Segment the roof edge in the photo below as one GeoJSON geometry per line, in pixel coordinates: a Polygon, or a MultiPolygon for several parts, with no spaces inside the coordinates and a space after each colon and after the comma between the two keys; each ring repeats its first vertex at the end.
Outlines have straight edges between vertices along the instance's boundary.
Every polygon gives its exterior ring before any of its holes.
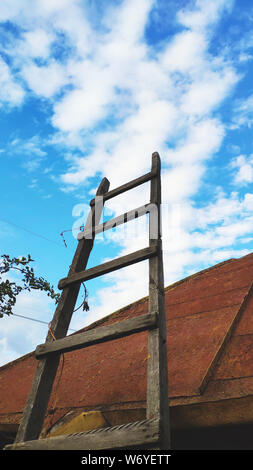
{"type": "MultiPolygon", "coordinates": [[[[74,335],[82,331],[86,331],[97,327],[101,325],[109,319],[128,309],[132,308],[133,306],[144,302],[148,300],[149,296],[144,296],[142,298],[132,302],[109,314],[82,328],[76,332],[70,335],[74,335]]],[[[189,280],[202,274],[213,269],[215,269],[225,264],[244,258],[245,257],[239,258],[232,258],[221,262],[197,272],[192,274],[165,287],[164,290],[166,292],[189,280]]],[[[250,255],[253,255],[251,252],[250,255]]],[[[244,255],[247,256],[249,255],[244,255]]]]}
{"type": "Polygon", "coordinates": [[[32,357],[35,353],[35,350],[32,351],[9,362],[1,366],[0,367],[0,372],[6,368],[8,368],[17,363],[18,362],[20,362],[28,358],[28,357],[32,357]]]}
{"type": "MultiPolygon", "coordinates": [[[[77,334],[83,331],[87,331],[88,330],[93,329],[102,325],[110,318],[112,318],[122,312],[133,307],[134,306],[147,301],[149,296],[144,296],[144,297],[122,307],[121,308],[82,328],[76,332],[68,336],[71,336],[77,334]]],[[[164,291],[166,292],[191,279],[201,275],[209,271],[216,269],[221,266],[253,255],[253,252],[239,258],[231,258],[227,260],[221,262],[190,275],[180,280],[176,281],[165,288],[164,291]]],[[[34,350],[12,361],[0,366],[0,371],[10,367],[18,362],[22,361],[28,358],[33,356],[35,354],[35,350],[34,350]]]]}

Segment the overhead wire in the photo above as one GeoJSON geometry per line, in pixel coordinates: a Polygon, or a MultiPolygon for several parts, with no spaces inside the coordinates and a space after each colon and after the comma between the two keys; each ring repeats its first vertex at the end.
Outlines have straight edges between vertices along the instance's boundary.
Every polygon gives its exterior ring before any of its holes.
{"type": "MultiPolygon", "coordinates": [[[[43,235],[37,233],[15,223],[9,221],[5,219],[1,218],[0,220],[8,224],[18,228],[27,232],[33,235],[55,244],[62,246],[61,244],[56,241],[48,238],[43,235]]],[[[83,310],[89,310],[88,304],[87,304],[86,300],[88,295],[87,290],[83,282],[82,284],[84,288],[84,299],[80,306],[77,307],[73,312],[73,313],[80,309],[83,305],[83,310]]],[[[63,240],[63,242],[66,248],[68,248],[66,241],[63,235],[63,233],[68,232],[75,230],[80,230],[81,232],[84,228],[84,224],[78,228],[63,230],[60,234],[63,240]]],[[[16,316],[44,324],[48,324],[47,323],[40,320],[25,316],[17,314],[12,315],[16,316]]],[[[69,329],[70,330],[75,332],[77,330],[69,329]]]]}
{"type": "Polygon", "coordinates": [[[22,230],[26,231],[26,232],[43,239],[52,243],[56,244],[60,246],[60,245],[61,244],[54,240],[52,240],[48,238],[43,235],[37,233],[15,223],[9,221],[5,219],[1,218],[0,220],[8,224],[18,228],[22,230]]]}
{"type": "MultiPolygon", "coordinates": [[[[47,325],[47,327],[49,323],[41,320],[30,317],[28,317],[23,315],[12,313],[11,316],[12,315],[22,318],[36,322],[47,325]]],[[[71,331],[75,332],[77,331],[70,328],[68,329],[71,331]]],[[[3,312],[3,314],[10,316],[10,315],[7,314],[8,313],[3,312]]]]}
{"type": "MultiPolygon", "coordinates": [[[[62,245],[55,240],[50,239],[38,233],[24,227],[15,223],[14,223],[2,218],[0,218],[1,221],[20,229],[35,236],[43,239],[52,243],[62,246],[62,245]]],[[[60,233],[61,238],[62,237],[65,247],[67,247],[67,244],[64,238],[63,233],[72,231],[71,232],[80,230],[81,232],[84,228],[84,225],[83,225],[78,228],[75,228],[64,230],[60,233]]]]}

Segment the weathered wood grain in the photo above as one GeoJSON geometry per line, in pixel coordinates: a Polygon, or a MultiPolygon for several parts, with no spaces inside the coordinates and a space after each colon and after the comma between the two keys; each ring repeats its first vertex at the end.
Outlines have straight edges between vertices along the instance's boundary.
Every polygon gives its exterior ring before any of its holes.
{"type": "MultiPolygon", "coordinates": [[[[138,186],[150,180],[156,176],[155,169],[154,171],[148,172],[148,173],[126,183],[110,191],[103,195],[103,200],[105,201],[110,199],[121,194],[138,186]]],[[[95,198],[90,201],[90,205],[93,206],[95,203],[95,198]]]]}
{"type": "Polygon", "coordinates": [[[64,278],[59,281],[58,288],[61,289],[65,288],[65,287],[75,283],[78,283],[89,280],[116,270],[150,258],[157,254],[157,249],[156,244],[152,246],[148,247],[132,253],[128,255],[120,257],[111,261],[102,264],[78,273],[76,273],[66,278],[64,278]]]}
{"type": "Polygon", "coordinates": [[[83,238],[91,238],[93,233],[98,234],[121,225],[125,223],[147,214],[150,212],[150,204],[145,204],[133,210],[127,212],[94,227],[90,229],[85,230],[77,234],[77,239],[80,240],[83,238]]]}
{"type": "Polygon", "coordinates": [[[115,449],[119,448],[124,449],[142,445],[146,445],[159,442],[159,421],[156,417],[156,419],[147,420],[130,423],[113,427],[103,428],[96,430],[64,436],[60,436],[23,442],[5,446],[5,450],[92,450],[115,449]]]}
{"type": "MultiPolygon", "coordinates": [[[[60,354],[56,354],[51,357],[43,359],[39,362],[33,381],[31,389],[16,438],[15,442],[28,441],[26,440],[37,439],[41,431],[45,414],[60,358],[60,354]]],[[[67,332],[79,291],[81,285],[77,284],[69,288],[64,289],[61,296],[51,323],[51,328],[56,338],[57,339],[65,336],[67,332]]],[[[83,239],[78,242],[77,248],[69,271],[69,275],[73,272],[78,272],[86,267],[90,253],[92,249],[94,240],[92,239],[87,240],[83,239]]],[[[92,208],[89,213],[86,225],[88,226],[98,224],[103,208],[102,203],[96,211],[92,208]]],[[[108,191],[110,182],[105,178],[101,181],[96,194],[100,196],[108,191]]],[[[49,342],[53,340],[49,332],[46,341],[49,342]]]]}
{"type": "Polygon", "coordinates": [[[149,313],[138,317],[137,317],[121,321],[107,326],[101,327],[81,333],[69,336],[58,340],[54,342],[46,343],[37,346],[35,353],[36,359],[41,359],[42,357],[51,353],[59,352],[63,353],[87,347],[91,345],[113,340],[153,328],[157,325],[157,313],[149,313]]]}
{"type": "Polygon", "coordinates": [[[160,207],[161,201],[161,186],[160,175],[161,167],[160,158],[158,153],[152,154],[152,171],[156,173],[157,177],[151,180],[150,202],[157,205],[158,227],[158,240],[153,238],[154,229],[150,226],[150,247],[157,246],[158,251],[156,257],[150,258],[149,263],[149,312],[158,311],[158,328],[149,331],[148,338],[148,349],[149,355],[147,379],[147,418],[160,417],[161,449],[170,449],[170,429],[169,414],[168,391],[168,371],[167,358],[166,335],[166,324],[164,296],[163,262],[161,232],[160,207]]]}

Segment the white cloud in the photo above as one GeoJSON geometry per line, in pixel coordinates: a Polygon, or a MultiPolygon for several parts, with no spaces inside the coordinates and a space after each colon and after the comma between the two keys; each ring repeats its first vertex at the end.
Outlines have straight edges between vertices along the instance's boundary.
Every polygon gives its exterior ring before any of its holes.
{"type": "Polygon", "coordinates": [[[7,0],[2,0],[1,2],[0,17],[0,21],[6,21],[11,20],[20,14],[22,10],[23,6],[23,0],[16,0],[12,2],[10,2],[7,0]]]}
{"type": "Polygon", "coordinates": [[[178,14],[178,18],[181,24],[185,26],[196,30],[200,30],[214,24],[218,21],[225,10],[230,10],[234,4],[234,0],[212,0],[212,2],[207,2],[204,0],[196,0],[195,4],[195,8],[188,8],[180,10],[178,14]]]}
{"type": "Polygon", "coordinates": [[[253,182],[253,154],[248,157],[244,155],[240,155],[233,159],[231,163],[231,167],[236,169],[236,174],[235,172],[234,180],[235,184],[241,184],[245,185],[253,182]]]}
{"type": "MultiPolygon", "coordinates": [[[[243,256],[251,251],[242,245],[252,242],[253,220],[253,193],[247,193],[243,198],[237,193],[228,194],[219,193],[216,199],[199,208],[190,203],[188,197],[176,203],[163,204],[163,252],[165,285],[168,285],[186,276],[226,259],[243,256]]],[[[89,296],[91,311],[80,317],[74,316],[72,326],[77,329],[94,321],[148,294],[148,264],[147,262],[137,264],[105,276],[103,284],[96,293],[96,297],[89,296]]],[[[107,232],[106,239],[120,243],[121,249],[117,256],[137,250],[147,245],[147,232],[145,223],[142,217],[135,232],[135,220],[130,231],[119,233],[118,239],[107,232]]],[[[164,186],[168,185],[165,181],[164,186]]]]}
{"type": "Polygon", "coordinates": [[[135,0],[123,0],[123,1],[119,8],[114,10],[109,9],[110,16],[109,14],[106,18],[105,23],[107,27],[112,28],[111,36],[118,39],[122,40],[130,45],[134,45],[135,46],[138,41],[142,39],[145,27],[147,23],[148,15],[155,0],[139,0],[137,4],[135,0]]]}
{"type": "Polygon", "coordinates": [[[9,346],[9,342],[7,338],[8,337],[4,337],[0,339],[0,346],[1,356],[0,363],[0,367],[5,364],[14,360],[17,358],[17,350],[16,352],[14,348],[13,350],[10,344],[9,346]]]}
{"type": "Polygon", "coordinates": [[[190,85],[189,89],[182,98],[182,110],[187,114],[192,115],[196,114],[201,116],[213,111],[216,107],[220,105],[221,101],[225,99],[228,93],[230,93],[233,85],[237,83],[238,78],[234,70],[226,67],[219,72],[209,71],[202,73],[201,78],[190,85]]]}
{"type": "Polygon", "coordinates": [[[52,61],[49,65],[45,66],[38,66],[32,63],[24,66],[22,70],[22,76],[31,90],[38,95],[46,98],[50,98],[55,94],[60,91],[63,86],[67,83],[67,79],[64,67],[56,62],[52,61]]]}
{"type": "Polygon", "coordinates": [[[52,33],[38,28],[39,29],[32,30],[24,33],[23,37],[23,41],[21,42],[20,49],[22,48],[22,52],[19,50],[18,52],[23,54],[24,56],[34,58],[47,58],[50,54],[50,47],[54,37],[52,33]]]}
{"type": "Polygon", "coordinates": [[[0,58],[0,106],[17,106],[21,105],[24,99],[25,94],[23,89],[19,83],[13,78],[9,67],[5,61],[0,58]]]}
{"type": "MultiPolygon", "coordinates": [[[[39,344],[45,341],[48,329],[47,324],[42,324],[38,322],[12,315],[8,316],[6,315],[0,319],[1,324],[0,343],[0,366],[23,355],[32,351],[39,344]]],[[[23,292],[18,295],[16,304],[13,310],[14,314],[30,317],[48,323],[52,320],[52,309],[54,306],[54,302],[44,293],[36,291],[29,292],[23,292]]]]}
{"type": "MultiPolygon", "coordinates": [[[[110,179],[112,188],[149,170],[151,153],[156,150],[161,154],[163,166],[162,178],[163,202],[167,203],[169,214],[163,223],[165,279],[166,285],[186,274],[230,256],[246,254],[247,250],[239,244],[252,236],[252,194],[248,193],[241,199],[237,193],[219,194],[201,208],[194,205],[193,199],[202,185],[207,163],[220,149],[227,130],[219,110],[225,99],[230,95],[240,78],[227,51],[216,56],[210,47],[213,32],[221,17],[234,4],[231,0],[195,1],[179,11],[177,18],[180,31],[159,44],[159,48],[150,47],[144,35],[150,12],[157,2],[149,0],[131,0],[105,4],[97,18],[89,17],[89,3],[75,0],[35,0],[33,9],[21,8],[22,2],[13,5],[3,2],[2,18],[10,18],[25,30],[11,56],[22,78],[32,93],[49,100],[52,105],[51,122],[56,131],[50,143],[73,152],[64,160],[68,167],[61,174],[62,190],[67,191],[81,186],[93,177],[102,174],[110,179]],[[54,47],[61,48],[60,38],[64,38],[64,55],[53,54],[54,47]],[[239,248],[234,249],[237,241],[239,248]]],[[[86,322],[90,322],[146,294],[148,285],[147,262],[108,276],[108,281],[92,300],[92,311],[86,315],[86,322]]],[[[149,195],[147,185],[107,205],[114,212],[121,213],[148,201],[149,195]]],[[[115,250],[121,254],[141,248],[147,242],[142,232],[144,222],[136,236],[121,238],[113,235],[115,250]]],[[[252,157],[241,156],[234,160],[235,184],[252,182],[252,157]]],[[[19,104],[24,98],[24,91],[13,78],[6,63],[3,94],[11,84],[11,102],[19,104]]],[[[235,106],[235,113],[240,125],[252,124],[252,96],[235,106]]],[[[45,156],[40,141],[33,140],[23,144],[16,142],[16,146],[34,155],[34,164],[45,156]]],[[[7,354],[12,354],[12,346],[4,341],[3,346],[7,354]]],[[[84,327],[84,319],[76,317],[74,326],[84,327]]],[[[55,181],[60,179],[54,175],[55,181]]]]}
{"type": "Polygon", "coordinates": [[[178,144],[176,148],[168,151],[165,159],[170,163],[179,164],[179,163],[183,165],[198,162],[203,162],[211,157],[219,148],[222,142],[225,132],[224,127],[219,120],[207,118],[196,122],[196,121],[188,123],[186,127],[185,125],[186,135],[184,139],[178,139],[178,144]]]}
{"type": "MultiPolygon", "coordinates": [[[[111,27],[109,33],[99,33],[97,46],[94,50],[92,60],[73,61],[69,67],[75,88],[55,104],[52,122],[65,135],[66,143],[69,136],[73,142],[73,135],[85,135],[84,139],[91,143],[92,150],[78,160],[74,159],[69,171],[62,175],[63,183],[77,185],[99,172],[110,176],[113,184],[122,182],[127,171],[129,178],[135,177],[131,168],[135,168],[135,174],[148,169],[151,151],[159,150],[165,163],[176,164],[175,172],[179,172],[178,163],[185,164],[185,158],[190,162],[208,159],[218,150],[225,133],[222,123],[209,117],[228,95],[239,78],[233,68],[220,58],[219,62],[207,53],[208,37],[203,29],[199,31],[184,31],[176,35],[172,42],[161,52],[150,56],[143,37],[143,29],[151,4],[138,3],[137,19],[129,32],[129,16],[125,14],[125,8],[132,8],[133,2],[123,2],[122,6],[115,10],[112,23],[106,25],[111,27]],[[119,117],[121,122],[108,129],[101,128],[90,135],[89,130],[96,125],[100,126],[104,121],[119,117]],[[180,142],[175,149],[168,151],[166,142],[181,136],[180,142]],[[174,74],[175,70],[180,72],[180,76],[174,74]]],[[[197,188],[203,172],[200,168],[197,164],[193,187],[197,188]]],[[[215,2],[216,20],[223,9],[215,2]]],[[[203,14],[203,3],[198,1],[197,5],[203,14]]]]}
{"type": "Polygon", "coordinates": [[[187,163],[187,160],[184,165],[176,165],[170,169],[163,172],[162,180],[163,196],[163,201],[171,204],[175,203],[176,204],[180,203],[180,201],[184,201],[193,196],[198,190],[201,183],[201,178],[204,172],[204,166],[198,163],[187,163]]]}
{"type": "Polygon", "coordinates": [[[193,73],[197,73],[200,68],[202,68],[203,60],[205,60],[205,56],[208,45],[206,37],[201,33],[193,31],[184,31],[181,33],[177,34],[169,44],[161,55],[162,64],[167,70],[172,72],[175,71],[182,73],[190,72],[193,73]]]}
{"type": "MultiPolygon", "coordinates": [[[[85,86],[91,91],[93,83],[89,84],[84,72],[86,66],[89,72],[90,64],[83,61],[73,68],[73,80],[77,88],[56,106],[53,123],[63,131],[78,132],[79,127],[88,128],[103,121],[105,116],[110,117],[110,109],[115,109],[116,117],[120,109],[122,120],[111,128],[96,131],[93,138],[89,136],[93,149],[84,157],[72,160],[70,170],[61,176],[65,184],[78,185],[100,172],[111,180],[112,188],[149,170],[151,151],[159,150],[163,161],[162,185],[163,189],[163,200],[175,215],[173,225],[170,215],[163,223],[165,271],[166,283],[173,282],[186,272],[196,269],[196,262],[201,268],[234,253],[232,245],[240,237],[236,230],[238,222],[236,218],[242,206],[236,196],[219,198],[214,203],[207,205],[201,210],[197,210],[190,201],[201,186],[206,162],[219,150],[226,132],[225,126],[220,119],[214,118],[213,114],[231,92],[239,77],[229,62],[220,57],[219,61],[209,53],[210,30],[206,28],[218,20],[229,2],[215,2],[207,6],[202,2],[196,2],[196,12],[184,11],[179,15],[180,22],[191,29],[176,34],[170,43],[157,53],[150,55],[142,36],[143,22],[135,22],[132,33],[128,31],[129,15],[115,15],[111,32],[99,41],[93,57],[104,93],[103,99],[94,99],[94,109],[90,109],[88,103],[86,115],[85,104],[81,103],[78,116],[74,115],[73,122],[66,113],[67,109],[78,112],[77,98],[75,109],[71,105],[71,95],[81,99],[85,86]],[[214,229],[213,224],[223,225],[223,217],[227,218],[227,227],[231,226],[232,234],[230,238],[224,226],[223,231],[214,229]],[[115,86],[123,92],[120,96],[115,93],[115,86]],[[170,140],[177,144],[168,147],[170,140]],[[80,76],[84,85],[82,90],[80,76]],[[124,33],[124,42],[120,40],[124,33]]],[[[139,265],[112,276],[110,286],[100,289],[92,310],[95,316],[105,315],[134,299],[146,294],[146,284],[142,281],[147,273],[145,267],[139,265]]],[[[135,207],[138,197],[138,205],[148,200],[147,189],[140,189],[126,200],[122,198],[118,204],[112,202],[108,206],[118,214],[135,207]]],[[[144,238],[115,238],[122,248],[121,254],[141,247],[140,240],[144,243],[144,238]]],[[[246,216],[241,234],[247,234],[252,222],[246,216]]],[[[242,250],[237,254],[246,252],[242,250]]]]}
{"type": "Polygon", "coordinates": [[[141,40],[148,13],[152,5],[152,1],[138,1],[138,8],[132,0],[127,2],[123,2],[121,8],[115,10],[110,19],[110,32],[103,34],[96,33],[97,44],[91,44],[89,55],[92,51],[92,59],[83,58],[83,60],[69,61],[68,68],[71,78],[71,82],[75,85],[75,89],[70,91],[63,99],[55,105],[53,118],[52,122],[54,126],[65,132],[75,132],[84,129],[89,129],[111,113],[111,105],[117,113],[117,104],[121,105],[116,89],[130,87],[132,92],[132,87],[138,85],[133,71],[132,77],[129,73],[131,66],[134,70],[139,66],[139,73],[146,73],[141,68],[139,62],[145,55],[145,48],[141,40]]]}
{"type": "Polygon", "coordinates": [[[14,154],[19,155],[22,159],[22,165],[28,172],[32,172],[38,169],[45,158],[47,154],[43,149],[43,142],[38,135],[36,135],[27,140],[23,140],[18,138],[13,139],[9,144],[6,149],[9,156],[13,156],[14,154]]]}
{"type": "Polygon", "coordinates": [[[29,155],[34,155],[40,157],[44,157],[47,153],[41,148],[43,143],[40,139],[39,136],[36,135],[27,140],[22,140],[18,138],[13,139],[10,143],[10,147],[9,148],[11,153],[19,153],[29,155]]]}
{"type": "Polygon", "coordinates": [[[37,3],[41,9],[44,14],[49,14],[58,12],[65,9],[67,7],[74,7],[75,9],[75,4],[78,3],[76,0],[38,0],[37,3]]]}
{"type": "Polygon", "coordinates": [[[91,67],[87,66],[84,77],[84,88],[74,90],[64,97],[62,101],[57,103],[54,107],[54,116],[52,121],[54,126],[58,128],[62,131],[79,131],[84,128],[88,129],[95,125],[99,120],[106,116],[106,110],[105,108],[113,94],[113,89],[109,80],[106,79],[106,74],[104,74],[103,82],[100,81],[100,70],[91,72],[91,67]],[[72,118],[68,119],[70,115],[72,118]]]}
{"type": "Polygon", "coordinates": [[[235,106],[233,120],[232,128],[236,129],[237,128],[244,126],[251,128],[253,120],[253,95],[251,95],[244,99],[240,100],[238,104],[235,106]]]}

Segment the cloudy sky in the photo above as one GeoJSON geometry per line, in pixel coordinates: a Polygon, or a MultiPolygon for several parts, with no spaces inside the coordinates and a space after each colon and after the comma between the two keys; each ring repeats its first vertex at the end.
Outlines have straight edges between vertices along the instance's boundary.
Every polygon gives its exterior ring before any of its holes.
{"type": "MultiPolygon", "coordinates": [[[[0,230],[1,253],[17,256],[31,254],[36,272],[57,286],[59,279],[66,276],[77,243],[75,237],[87,214],[88,205],[103,175],[110,179],[111,189],[149,171],[152,152],[159,151],[162,161],[162,200],[165,285],[169,284],[200,270],[232,257],[240,257],[253,251],[253,163],[252,140],[253,106],[252,66],[253,62],[253,4],[249,0],[34,0],[0,0],[0,147],[1,191],[0,230]]],[[[28,353],[45,340],[48,322],[52,319],[54,304],[45,294],[33,292],[20,294],[15,309],[15,316],[0,318],[0,365],[28,353]],[[30,317],[43,323],[22,318],[18,315],[30,317]]],[[[147,294],[148,279],[147,263],[144,262],[88,283],[90,312],[79,310],[73,316],[71,328],[76,330],[147,294]]],[[[143,218],[124,228],[99,236],[89,262],[90,266],[147,246],[147,220],[143,218]]],[[[145,185],[105,204],[104,220],[149,201],[149,185],[145,185]]],[[[82,302],[82,292],[77,302],[82,302]]]]}

